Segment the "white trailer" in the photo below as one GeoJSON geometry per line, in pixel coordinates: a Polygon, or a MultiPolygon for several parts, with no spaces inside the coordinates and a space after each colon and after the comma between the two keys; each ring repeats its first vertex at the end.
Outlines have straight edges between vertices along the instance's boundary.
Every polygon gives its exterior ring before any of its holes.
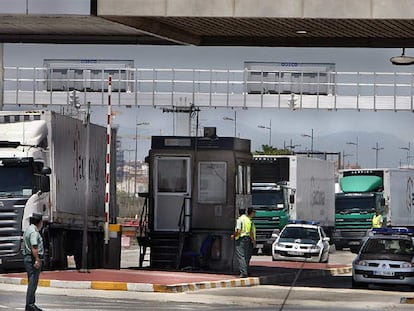
{"type": "Polygon", "coordinates": [[[254,155],[252,167],[252,197],[253,205],[256,210],[255,222],[257,231],[258,248],[268,249],[273,240],[272,233],[274,229],[282,229],[288,220],[315,221],[325,228],[328,235],[331,236],[335,223],[335,196],[334,163],[329,161],[297,155],[254,155]],[[285,189],[276,192],[274,185],[285,189]],[[276,200],[281,204],[275,204],[276,200]]]}
{"type": "Polygon", "coordinates": [[[290,201],[290,219],[297,219],[314,221],[318,221],[320,225],[326,228],[333,228],[335,223],[335,199],[334,162],[300,156],[289,156],[289,180],[287,184],[290,194],[293,198],[290,201]]]}
{"type": "Polygon", "coordinates": [[[414,212],[413,208],[414,192],[414,170],[406,169],[383,169],[383,188],[384,186],[383,196],[385,200],[385,224],[388,226],[401,226],[414,228],[414,212]]]}
{"type": "MultiPolygon", "coordinates": [[[[77,268],[81,268],[82,250],[85,245],[82,234],[87,231],[87,267],[102,267],[103,263],[104,243],[103,232],[105,220],[105,175],[107,139],[105,127],[86,123],[81,120],[49,111],[2,111],[0,115],[0,228],[0,240],[2,244],[0,251],[0,268],[13,268],[21,266],[21,235],[29,224],[29,217],[34,213],[42,213],[44,222],[43,232],[46,268],[67,268],[67,256],[74,255],[77,268]]],[[[111,196],[111,222],[116,221],[115,208],[115,179],[111,178],[110,192],[111,196]]],[[[115,157],[111,157],[112,176],[115,176],[115,157]]]]}

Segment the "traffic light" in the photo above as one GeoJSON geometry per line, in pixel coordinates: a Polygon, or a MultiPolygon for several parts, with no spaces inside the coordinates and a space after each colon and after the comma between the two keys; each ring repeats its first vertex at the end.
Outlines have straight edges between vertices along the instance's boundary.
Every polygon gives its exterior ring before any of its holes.
{"type": "Polygon", "coordinates": [[[70,105],[74,106],[76,109],[80,109],[81,105],[79,99],[79,98],[76,93],[76,90],[73,90],[70,95],[69,98],[70,96],[70,105]]]}

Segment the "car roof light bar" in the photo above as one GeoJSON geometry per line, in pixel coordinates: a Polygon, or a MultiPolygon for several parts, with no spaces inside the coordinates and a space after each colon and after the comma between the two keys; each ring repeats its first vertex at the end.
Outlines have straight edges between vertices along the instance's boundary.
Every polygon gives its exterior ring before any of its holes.
{"type": "Polygon", "coordinates": [[[306,224],[315,225],[319,225],[320,222],[318,221],[310,221],[297,219],[295,220],[289,220],[289,224],[306,224]]]}
{"type": "Polygon", "coordinates": [[[414,231],[409,229],[405,227],[388,227],[384,228],[373,228],[372,231],[375,234],[386,234],[393,235],[391,234],[398,235],[396,234],[403,235],[414,235],[414,231]]]}

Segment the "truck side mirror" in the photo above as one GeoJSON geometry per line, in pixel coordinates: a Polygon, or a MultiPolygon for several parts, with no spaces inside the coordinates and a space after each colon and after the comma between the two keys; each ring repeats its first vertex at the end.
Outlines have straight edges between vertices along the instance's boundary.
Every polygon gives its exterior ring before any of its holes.
{"type": "Polygon", "coordinates": [[[290,194],[289,197],[289,202],[290,204],[294,204],[295,202],[295,195],[294,194],[290,194]]]}
{"type": "Polygon", "coordinates": [[[41,173],[43,175],[50,175],[51,173],[51,168],[46,166],[42,168],[41,173]]]}
{"type": "Polygon", "coordinates": [[[45,175],[41,175],[40,178],[40,190],[43,192],[49,192],[50,190],[50,179],[49,177],[45,175]]]}
{"type": "Polygon", "coordinates": [[[385,206],[385,198],[381,198],[380,204],[382,205],[380,206],[385,206]]]}

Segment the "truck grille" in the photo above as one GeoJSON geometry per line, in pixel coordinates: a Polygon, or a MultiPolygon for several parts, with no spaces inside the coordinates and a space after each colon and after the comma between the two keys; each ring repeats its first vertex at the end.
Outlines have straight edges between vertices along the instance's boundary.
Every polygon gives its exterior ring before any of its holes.
{"type": "Polygon", "coordinates": [[[349,218],[345,219],[336,219],[336,223],[335,224],[337,229],[367,229],[371,228],[372,222],[371,218],[365,218],[367,219],[361,218],[349,218]]]}
{"type": "Polygon", "coordinates": [[[2,200],[0,203],[0,256],[7,255],[15,254],[19,252],[21,248],[22,228],[22,221],[24,209],[27,200],[2,200]]]}

